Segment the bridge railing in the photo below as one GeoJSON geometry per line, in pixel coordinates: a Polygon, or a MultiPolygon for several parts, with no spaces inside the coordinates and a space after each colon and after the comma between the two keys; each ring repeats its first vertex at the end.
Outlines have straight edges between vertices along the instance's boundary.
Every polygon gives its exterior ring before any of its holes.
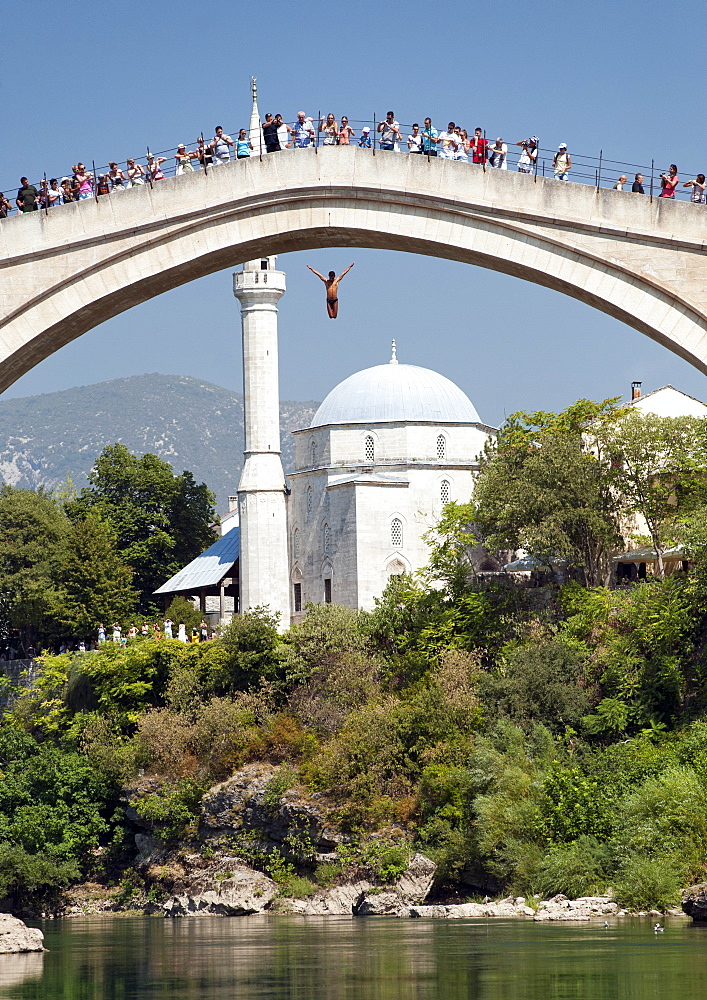
{"type": "MultiPolygon", "coordinates": [[[[643,186],[647,196],[657,197],[660,193],[660,175],[668,170],[668,165],[651,160],[650,165],[610,159],[600,151],[598,156],[569,150],[572,162],[568,183],[579,183],[600,188],[612,188],[622,173],[628,177],[623,190],[630,193],[635,174],[644,175],[643,186]]],[[[145,171],[139,179],[141,184],[153,184],[180,174],[176,158],[178,147],[155,151],[147,147],[144,155],[130,158],[145,171]],[[148,165],[151,157],[156,158],[159,169],[157,176],[150,176],[148,165]]],[[[364,127],[369,129],[371,155],[390,155],[390,151],[381,149],[380,121],[374,118],[369,120],[348,119],[353,134],[350,138],[350,145],[360,145],[364,127]]],[[[537,177],[553,177],[553,158],[556,151],[539,145],[536,163],[529,177],[530,182],[537,177]]],[[[84,161],[85,167],[93,176],[92,197],[101,197],[97,179],[110,173],[110,166],[84,161]]],[[[262,158],[267,155],[261,128],[252,132],[245,130],[252,149],[248,155],[262,158]]],[[[309,121],[314,134],[311,144],[316,150],[327,143],[322,127],[325,116],[318,115],[309,121]]],[[[690,201],[691,189],[682,186],[685,181],[695,178],[697,172],[679,170],[680,183],[675,192],[675,200],[690,201]]],[[[206,149],[204,157],[189,156],[192,171],[218,169],[206,149]]],[[[516,170],[522,150],[516,143],[507,142],[506,170],[516,170]]],[[[402,140],[396,143],[396,153],[408,155],[407,137],[412,133],[412,125],[399,124],[402,140]]],[[[41,193],[42,183],[56,177],[59,182],[66,177],[71,178],[71,173],[43,171],[41,178],[31,181],[41,193]]],[[[286,128],[293,129],[295,122],[284,122],[280,138],[284,152],[295,151],[294,147],[286,148],[292,137],[286,128]]],[[[11,206],[7,214],[19,214],[15,205],[16,187],[0,186],[11,206]]],[[[235,144],[229,148],[231,159],[235,159],[239,129],[225,131],[235,144]]],[[[186,153],[195,154],[199,151],[199,136],[193,143],[186,145],[186,153]]],[[[472,164],[470,152],[467,160],[473,169],[495,169],[488,164],[472,164]]],[[[119,170],[127,177],[127,160],[115,161],[119,170]]],[[[203,133],[205,147],[214,140],[203,133]]],[[[47,210],[49,206],[41,202],[40,209],[47,210]]]]}

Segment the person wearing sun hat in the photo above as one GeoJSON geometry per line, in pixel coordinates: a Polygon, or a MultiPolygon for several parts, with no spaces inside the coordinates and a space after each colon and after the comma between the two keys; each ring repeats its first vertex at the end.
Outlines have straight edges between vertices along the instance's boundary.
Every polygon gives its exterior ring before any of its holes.
{"type": "Polygon", "coordinates": [[[371,130],[369,126],[364,126],[362,130],[362,134],[358,143],[359,147],[367,148],[371,148],[371,138],[370,134],[371,130]]]}
{"type": "Polygon", "coordinates": [[[176,165],[175,170],[175,176],[179,176],[187,172],[193,172],[194,169],[192,161],[198,155],[191,151],[187,152],[185,144],[180,143],[177,148],[175,156],[176,165]]]}
{"type": "Polygon", "coordinates": [[[553,159],[553,164],[555,179],[562,181],[567,181],[569,172],[572,166],[571,159],[566,143],[560,143],[558,150],[553,159]]]}

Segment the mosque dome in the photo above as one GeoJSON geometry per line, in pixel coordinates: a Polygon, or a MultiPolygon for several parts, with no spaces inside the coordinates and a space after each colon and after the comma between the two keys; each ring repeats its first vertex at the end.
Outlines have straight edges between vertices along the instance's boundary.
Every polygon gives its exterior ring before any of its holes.
{"type": "Polygon", "coordinates": [[[317,427],[335,424],[395,422],[462,423],[481,423],[479,415],[466,394],[449,379],[432,370],[396,362],[394,349],[392,362],[363,370],[348,377],[330,392],[317,410],[310,426],[317,427]]]}

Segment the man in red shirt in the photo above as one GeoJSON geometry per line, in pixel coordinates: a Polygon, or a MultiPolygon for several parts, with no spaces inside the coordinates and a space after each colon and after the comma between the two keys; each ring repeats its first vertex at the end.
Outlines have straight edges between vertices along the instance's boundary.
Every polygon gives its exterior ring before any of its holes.
{"type": "Polygon", "coordinates": [[[488,140],[483,136],[481,127],[476,127],[472,141],[471,139],[472,162],[476,164],[486,164],[488,157],[488,140]]]}

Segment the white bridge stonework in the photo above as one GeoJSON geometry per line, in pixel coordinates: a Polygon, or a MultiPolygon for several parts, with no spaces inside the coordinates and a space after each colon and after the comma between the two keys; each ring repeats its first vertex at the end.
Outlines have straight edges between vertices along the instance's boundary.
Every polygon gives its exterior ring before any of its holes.
{"type": "MultiPolygon", "coordinates": [[[[566,293],[636,328],[707,373],[707,214],[704,207],[546,179],[426,157],[342,147],[286,151],[242,161],[101,198],[0,221],[0,392],[54,351],[110,317],[182,283],[249,260],[304,249],[347,246],[392,249],[452,259],[495,269],[566,293]]],[[[569,329],[566,337],[580,336],[582,331],[569,329]]]]}

